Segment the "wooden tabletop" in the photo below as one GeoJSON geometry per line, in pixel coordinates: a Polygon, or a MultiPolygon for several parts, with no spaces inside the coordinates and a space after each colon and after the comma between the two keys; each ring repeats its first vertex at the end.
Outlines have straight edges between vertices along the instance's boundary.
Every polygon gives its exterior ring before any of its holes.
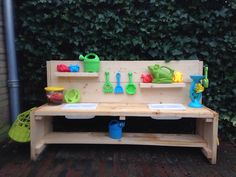
{"type": "Polygon", "coordinates": [[[123,103],[125,104],[117,103],[97,103],[97,108],[93,110],[88,110],[68,109],[64,109],[62,108],[66,105],[65,104],[59,105],[50,105],[46,104],[41,106],[34,110],[34,115],[39,116],[77,116],[75,115],[84,116],[124,116],[147,117],[157,118],[165,117],[183,117],[188,118],[186,117],[195,118],[218,118],[218,113],[206,107],[200,108],[191,108],[185,105],[186,106],[186,110],[151,110],[149,109],[147,104],[131,104],[123,103]]]}

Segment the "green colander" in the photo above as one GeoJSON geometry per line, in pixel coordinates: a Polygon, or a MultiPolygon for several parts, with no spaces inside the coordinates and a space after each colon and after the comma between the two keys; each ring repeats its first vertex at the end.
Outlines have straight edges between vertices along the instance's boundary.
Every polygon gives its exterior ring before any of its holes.
{"type": "Polygon", "coordinates": [[[12,125],[8,133],[9,137],[13,140],[17,142],[23,143],[31,141],[30,140],[30,113],[33,109],[37,108],[36,107],[22,113],[18,115],[16,120],[15,121],[12,125]]]}
{"type": "Polygon", "coordinates": [[[76,103],[80,102],[80,97],[81,99],[80,92],[78,89],[70,89],[66,91],[64,95],[64,99],[66,103],[76,103]]]}

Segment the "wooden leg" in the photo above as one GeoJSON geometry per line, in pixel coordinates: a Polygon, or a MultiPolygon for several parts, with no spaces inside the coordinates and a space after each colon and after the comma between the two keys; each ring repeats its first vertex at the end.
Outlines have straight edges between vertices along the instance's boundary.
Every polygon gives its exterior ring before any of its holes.
{"type": "Polygon", "coordinates": [[[30,116],[31,132],[31,158],[32,160],[36,160],[39,154],[44,150],[46,146],[42,140],[43,137],[48,133],[52,131],[51,118],[52,117],[39,117],[34,115],[34,111],[32,111],[30,116]]]}
{"type": "Polygon", "coordinates": [[[216,164],[217,154],[217,147],[218,129],[218,116],[216,117],[214,117],[212,121],[207,121],[204,119],[197,119],[197,128],[196,126],[197,134],[198,134],[207,142],[207,146],[203,148],[202,149],[203,154],[207,157],[211,164],[216,164]]]}

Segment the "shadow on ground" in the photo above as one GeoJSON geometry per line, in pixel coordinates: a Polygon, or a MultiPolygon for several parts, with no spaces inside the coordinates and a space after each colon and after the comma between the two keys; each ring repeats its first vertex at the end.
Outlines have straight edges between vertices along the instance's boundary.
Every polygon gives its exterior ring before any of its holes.
{"type": "Polygon", "coordinates": [[[143,146],[134,146],[90,145],[50,145],[43,153],[36,162],[30,160],[30,144],[19,144],[11,141],[7,141],[1,144],[0,153],[0,177],[186,177],[236,177],[236,148],[232,145],[227,143],[223,143],[219,146],[218,153],[218,160],[216,165],[210,165],[198,148],[177,148],[165,147],[143,146]]]}

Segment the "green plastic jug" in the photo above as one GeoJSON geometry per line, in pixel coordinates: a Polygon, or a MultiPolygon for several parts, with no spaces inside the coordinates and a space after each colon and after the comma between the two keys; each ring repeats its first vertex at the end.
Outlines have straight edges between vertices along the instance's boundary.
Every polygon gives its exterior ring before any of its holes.
{"type": "Polygon", "coordinates": [[[80,54],[79,59],[83,61],[84,71],[85,72],[99,72],[100,68],[100,60],[98,56],[94,53],[90,53],[85,56],[81,55],[80,54]]]}

